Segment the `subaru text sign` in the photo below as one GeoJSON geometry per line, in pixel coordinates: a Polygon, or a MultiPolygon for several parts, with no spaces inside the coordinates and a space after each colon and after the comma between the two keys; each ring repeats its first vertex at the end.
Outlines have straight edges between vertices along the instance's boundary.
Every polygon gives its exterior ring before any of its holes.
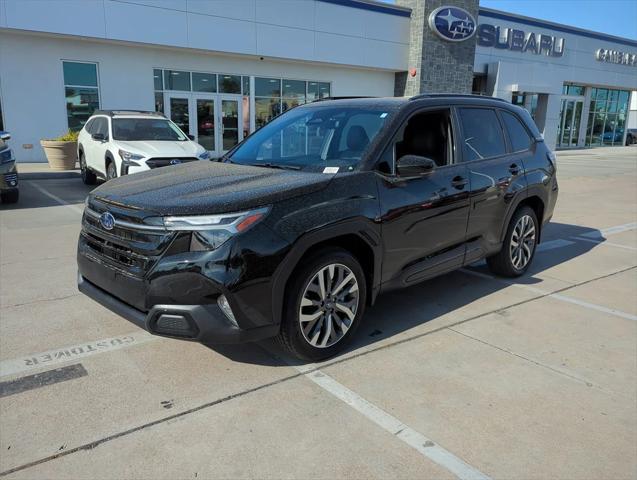
{"type": "Polygon", "coordinates": [[[467,40],[475,34],[476,30],[476,22],[473,16],[468,12],[461,8],[450,6],[443,6],[432,11],[429,17],[429,26],[438,36],[447,41],[456,42],[467,40]]]}

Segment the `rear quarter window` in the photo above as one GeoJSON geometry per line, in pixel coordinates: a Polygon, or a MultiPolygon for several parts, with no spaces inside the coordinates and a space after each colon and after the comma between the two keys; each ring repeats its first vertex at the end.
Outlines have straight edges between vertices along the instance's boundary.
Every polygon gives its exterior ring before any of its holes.
{"type": "Polygon", "coordinates": [[[526,128],[518,118],[511,113],[501,110],[501,116],[510,141],[513,152],[516,152],[528,150],[531,146],[532,140],[526,128]]]}
{"type": "Polygon", "coordinates": [[[504,155],[506,152],[506,148],[502,128],[494,109],[488,108],[459,108],[459,115],[464,137],[463,142],[463,161],[469,161],[476,160],[504,155]]]}

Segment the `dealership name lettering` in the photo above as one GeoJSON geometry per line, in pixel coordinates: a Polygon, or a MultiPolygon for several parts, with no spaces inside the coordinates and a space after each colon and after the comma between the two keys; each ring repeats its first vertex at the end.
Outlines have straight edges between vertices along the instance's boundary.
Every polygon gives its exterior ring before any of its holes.
{"type": "Polygon", "coordinates": [[[477,42],[480,46],[511,50],[511,51],[530,52],[538,55],[542,54],[555,57],[560,57],[564,55],[565,42],[565,38],[531,32],[527,33],[519,29],[507,28],[503,28],[489,24],[480,24],[477,31],[477,42]]]}
{"type": "Polygon", "coordinates": [[[596,52],[595,57],[598,61],[616,64],[632,66],[637,68],[637,54],[613,50],[605,49],[598,49],[596,52]]]}

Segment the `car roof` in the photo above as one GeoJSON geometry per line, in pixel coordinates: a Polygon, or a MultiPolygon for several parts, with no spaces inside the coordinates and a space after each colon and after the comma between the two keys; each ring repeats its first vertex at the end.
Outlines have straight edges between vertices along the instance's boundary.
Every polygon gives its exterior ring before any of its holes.
{"type": "Polygon", "coordinates": [[[95,110],[92,116],[96,116],[119,117],[131,117],[144,118],[148,117],[161,118],[166,118],[164,114],[160,112],[149,111],[133,110],[95,110]]]}

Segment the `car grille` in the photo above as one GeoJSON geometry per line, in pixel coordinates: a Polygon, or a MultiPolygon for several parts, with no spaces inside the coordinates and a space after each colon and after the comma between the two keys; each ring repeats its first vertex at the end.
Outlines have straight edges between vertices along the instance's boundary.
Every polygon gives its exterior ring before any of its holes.
{"type": "Polygon", "coordinates": [[[87,247],[86,254],[106,266],[131,277],[140,278],[144,277],[150,270],[172,239],[172,233],[160,230],[150,231],[132,226],[121,227],[116,225],[110,230],[106,230],[101,226],[98,212],[86,209],[83,217],[82,230],[81,234],[87,247]]]}
{"type": "Polygon", "coordinates": [[[174,162],[178,162],[176,164],[192,162],[198,160],[197,158],[189,157],[167,157],[165,158],[151,158],[146,161],[146,163],[151,169],[163,167],[168,166],[175,164],[174,162]]]}
{"type": "Polygon", "coordinates": [[[4,174],[4,176],[5,184],[11,186],[17,186],[18,182],[18,177],[17,173],[13,172],[12,173],[8,173],[4,174]]]}

